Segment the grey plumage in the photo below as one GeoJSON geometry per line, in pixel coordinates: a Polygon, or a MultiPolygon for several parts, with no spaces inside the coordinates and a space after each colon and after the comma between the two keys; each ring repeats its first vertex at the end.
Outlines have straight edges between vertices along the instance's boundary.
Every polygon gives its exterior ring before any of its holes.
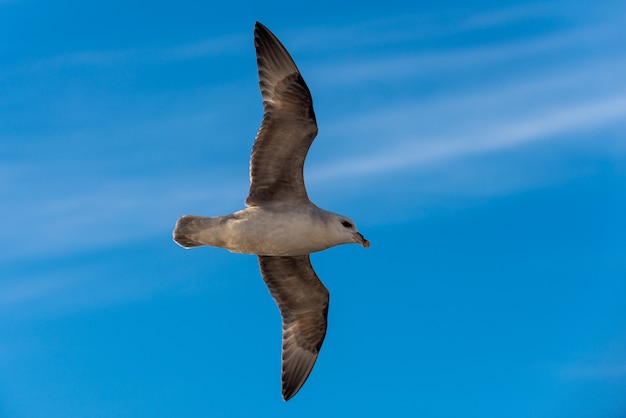
{"type": "Polygon", "coordinates": [[[246,202],[247,208],[226,216],[206,217],[185,215],[178,220],[173,235],[174,240],[183,247],[190,248],[206,245],[225,248],[233,252],[258,255],[260,269],[264,280],[281,313],[283,326],[282,367],[282,395],[287,401],[298,392],[308,377],[315,363],[326,334],[329,293],[315,273],[308,254],[342,244],[355,243],[368,247],[369,243],[357,230],[354,222],[343,216],[318,208],[308,198],[303,177],[303,166],[308,151],[317,133],[317,127],[310,92],[293,60],[283,45],[267,28],[256,22],[254,37],[264,111],[263,120],[252,148],[250,166],[250,189],[246,202]]]}
{"type": "Polygon", "coordinates": [[[282,377],[283,383],[282,393],[285,401],[294,396],[307,379],[314,365],[326,334],[329,299],[329,292],[316,275],[310,263],[309,255],[291,257],[277,257],[259,256],[259,264],[263,278],[272,296],[275,300],[281,312],[283,327],[282,377]]]}
{"type": "Polygon", "coordinates": [[[191,248],[206,245],[199,234],[204,231],[211,230],[217,226],[215,225],[226,221],[221,217],[205,217],[199,216],[185,215],[177,221],[173,236],[174,241],[186,248],[191,248]]]}
{"type": "Polygon", "coordinates": [[[310,92],[294,62],[287,51],[277,38],[263,25],[257,23],[255,29],[255,44],[259,77],[264,109],[263,121],[254,143],[251,155],[250,174],[251,183],[249,195],[246,201],[248,206],[278,202],[293,201],[308,202],[303,176],[303,165],[308,151],[318,131],[310,92]]]}

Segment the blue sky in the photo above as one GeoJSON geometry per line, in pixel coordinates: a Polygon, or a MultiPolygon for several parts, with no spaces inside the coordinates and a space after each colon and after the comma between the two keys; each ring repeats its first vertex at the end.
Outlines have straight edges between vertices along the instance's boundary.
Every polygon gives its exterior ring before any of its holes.
{"type": "Polygon", "coordinates": [[[291,2],[247,3],[108,1],[104,2],[0,0],[0,212],[4,220],[0,233],[0,417],[241,417],[256,416],[621,417],[626,413],[626,221],[626,5],[617,2],[567,1],[535,2],[320,2],[300,7],[291,2]],[[319,206],[352,217],[373,246],[342,246],[311,256],[317,272],[331,292],[328,335],[316,366],[301,392],[286,404],[280,397],[280,316],[260,277],[256,258],[211,248],[183,251],[170,240],[174,223],[181,214],[218,215],[241,209],[248,189],[248,155],[262,116],[252,37],[254,21],[266,24],[290,50],[312,92],[320,131],[304,168],[309,195],[319,206]]]}

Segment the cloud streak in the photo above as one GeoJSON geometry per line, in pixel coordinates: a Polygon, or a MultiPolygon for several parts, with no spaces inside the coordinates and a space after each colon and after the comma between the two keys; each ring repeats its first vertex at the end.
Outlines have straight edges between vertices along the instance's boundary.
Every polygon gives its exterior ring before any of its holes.
{"type": "Polygon", "coordinates": [[[579,364],[569,365],[561,369],[559,373],[559,377],[564,380],[570,381],[585,380],[626,379],[626,363],[621,364],[598,364],[594,365],[590,364],[579,364]]]}
{"type": "Polygon", "coordinates": [[[181,178],[178,182],[168,179],[167,186],[156,188],[146,185],[147,181],[113,178],[88,191],[62,190],[44,197],[39,197],[37,204],[9,203],[4,206],[12,221],[0,232],[0,241],[5,243],[0,260],[6,262],[33,257],[48,258],[71,252],[82,252],[130,241],[157,234],[169,235],[177,218],[187,212],[206,206],[219,213],[232,209],[228,203],[244,194],[245,188],[227,182],[207,186],[202,182],[181,178]]]}
{"type": "Polygon", "coordinates": [[[227,54],[242,53],[250,49],[249,37],[242,34],[234,34],[204,39],[176,45],[158,47],[144,46],[116,49],[100,49],[75,51],[53,56],[36,58],[10,66],[5,66],[0,76],[6,77],[11,74],[22,73],[34,70],[39,71],[48,71],[55,69],[69,67],[109,67],[118,66],[122,64],[188,60],[211,57],[227,54]]]}
{"type": "Polygon", "coordinates": [[[622,121],[626,116],[626,91],[615,95],[577,103],[570,103],[563,107],[555,107],[541,114],[525,115],[494,121],[480,129],[470,129],[466,126],[460,126],[456,135],[444,137],[432,137],[425,141],[414,136],[395,138],[385,138],[385,143],[400,144],[394,146],[374,149],[371,154],[355,158],[344,158],[339,162],[326,164],[311,172],[309,178],[314,181],[326,181],[338,177],[365,176],[404,170],[419,166],[432,166],[436,164],[446,163],[450,160],[510,149],[540,141],[561,139],[563,135],[573,134],[622,121]]]}
{"type": "MultiPolygon", "coordinates": [[[[384,58],[355,60],[351,63],[324,65],[314,70],[320,78],[316,83],[323,88],[331,87],[326,95],[336,94],[335,88],[351,90],[352,83],[364,84],[406,91],[402,100],[376,102],[371,106],[351,114],[349,107],[337,108],[345,115],[343,119],[333,119],[327,128],[320,127],[321,136],[340,137],[341,161],[323,161],[307,170],[307,179],[316,182],[325,182],[334,178],[392,175],[418,168],[432,170],[456,159],[473,158],[497,152],[512,150],[535,143],[550,141],[566,150],[569,142],[565,137],[608,127],[616,127],[626,116],[626,84],[621,74],[626,67],[622,53],[624,46],[613,39],[616,21],[610,18],[607,25],[589,25],[515,42],[422,54],[412,52],[384,58]],[[451,73],[443,80],[454,80],[454,86],[442,85],[438,90],[421,95],[417,85],[441,83],[441,71],[451,73]],[[472,77],[466,74],[467,68],[473,68],[472,77]],[[604,54],[595,54],[602,48],[607,48],[604,54]],[[332,78],[320,76],[332,73],[332,78]],[[525,65],[526,59],[534,64],[525,65]]],[[[471,25],[490,25],[528,15],[528,10],[499,13],[471,25]]],[[[587,135],[587,145],[594,148],[593,135],[587,135]]],[[[367,95],[354,101],[371,100],[367,95]]]]}
{"type": "Polygon", "coordinates": [[[506,40],[493,44],[476,44],[462,47],[456,46],[441,48],[435,51],[421,50],[416,45],[409,52],[380,55],[373,55],[331,60],[327,63],[313,65],[311,76],[317,79],[324,79],[322,85],[334,87],[380,81],[397,83],[401,80],[418,78],[428,74],[439,72],[462,72],[473,68],[500,65],[510,62],[523,62],[535,58],[543,57],[542,66],[555,61],[554,65],[564,67],[568,63],[562,61],[566,58],[570,61],[587,48],[604,47],[608,44],[620,46],[614,39],[614,34],[621,23],[612,20],[596,25],[579,27],[565,31],[559,31],[540,36],[525,37],[514,40],[506,40]],[[332,78],[325,78],[326,74],[332,74],[332,78]],[[560,60],[554,60],[558,55],[560,60]]]}

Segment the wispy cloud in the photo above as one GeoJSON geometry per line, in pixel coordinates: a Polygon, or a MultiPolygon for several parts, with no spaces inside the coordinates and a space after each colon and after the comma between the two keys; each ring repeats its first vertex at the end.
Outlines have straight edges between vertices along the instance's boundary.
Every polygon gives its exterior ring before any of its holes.
{"type": "MultiPolygon", "coordinates": [[[[123,268],[117,270],[109,265],[110,261],[91,260],[86,262],[77,262],[69,256],[72,262],[56,263],[38,256],[37,269],[23,269],[18,275],[6,274],[0,281],[0,315],[6,316],[9,312],[12,319],[17,320],[30,317],[58,315],[115,304],[141,300],[154,293],[169,287],[177,278],[172,274],[172,281],[166,279],[155,281],[144,275],[137,275],[123,268]],[[129,276],[133,277],[132,281],[126,280],[129,276]]],[[[123,264],[123,260],[119,258],[113,266],[123,264]]]]}
{"type": "Polygon", "coordinates": [[[626,363],[619,364],[573,364],[562,368],[559,372],[559,376],[561,379],[570,381],[575,380],[593,380],[616,379],[626,379],[626,363]]]}
{"type": "MultiPolygon", "coordinates": [[[[208,207],[217,214],[232,211],[232,201],[241,200],[246,185],[234,185],[222,182],[208,186],[203,181],[181,177],[176,179],[161,179],[165,185],[156,188],[145,178],[135,180],[116,178],[106,180],[88,190],[61,190],[38,198],[36,203],[19,201],[7,203],[3,209],[12,218],[0,234],[0,242],[4,243],[0,261],[19,260],[25,257],[49,258],[70,252],[82,252],[130,241],[157,234],[169,235],[178,217],[195,209],[208,207]],[[207,194],[208,187],[212,192],[207,194]]],[[[207,174],[196,178],[214,177],[207,174]]]]}
{"type": "Polygon", "coordinates": [[[552,16],[554,12],[553,8],[544,3],[530,3],[519,4],[504,8],[494,10],[490,10],[482,13],[472,15],[466,18],[462,26],[465,29],[476,29],[503,25],[531,18],[536,19],[542,16],[552,16]]]}
{"type": "Polygon", "coordinates": [[[456,133],[443,137],[430,134],[428,140],[416,135],[393,137],[380,137],[370,155],[350,158],[342,155],[341,161],[324,165],[311,172],[309,178],[314,181],[323,181],[338,177],[377,175],[386,172],[402,171],[415,166],[432,166],[454,159],[468,157],[519,147],[538,141],[561,139],[563,135],[577,133],[604,125],[622,121],[626,116],[626,91],[620,93],[575,103],[565,103],[539,113],[535,112],[520,114],[511,117],[494,120],[486,119],[480,127],[472,126],[468,123],[455,126],[456,133]]]}
{"type": "Polygon", "coordinates": [[[55,278],[45,277],[38,277],[40,278],[25,280],[11,280],[5,283],[0,283],[0,311],[4,309],[10,309],[14,306],[32,302],[43,297],[47,298],[52,294],[63,290],[76,284],[78,280],[74,277],[55,278]]]}
{"type": "Polygon", "coordinates": [[[4,68],[0,76],[12,73],[28,71],[32,69],[40,71],[57,68],[84,66],[103,66],[107,67],[116,66],[125,63],[137,63],[186,60],[210,57],[226,54],[231,54],[251,50],[249,36],[242,34],[232,34],[212,38],[202,39],[170,46],[145,46],[129,47],[118,49],[96,49],[75,51],[47,57],[42,57],[25,62],[19,63],[12,67],[4,68]]]}
{"type": "MultiPolygon", "coordinates": [[[[549,20],[564,20],[573,19],[576,15],[576,7],[565,10],[557,4],[552,5],[544,3],[527,3],[478,12],[474,10],[464,10],[462,6],[454,9],[431,11],[422,11],[418,14],[410,14],[382,16],[372,19],[345,23],[341,25],[316,26],[294,29],[288,32],[289,43],[295,51],[325,51],[344,50],[351,53],[365,48],[369,50],[383,46],[387,49],[410,42],[421,42],[445,38],[484,29],[528,21],[549,20]],[[447,23],[442,25],[442,20],[447,23]]],[[[620,13],[616,8],[612,13],[620,13]]]]}
{"type": "MultiPolygon", "coordinates": [[[[335,59],[330,62],[313,66],[310,76],[323,81],[322,85],[333,87],[379,81],[398,83],[402,80],[419,78],[439,71],[452,72],[461,72],[473,68],[506,63],[507,61],[522,62],[531,58],[544,57],[549,63],[556,53],[563,59],[567,54],[579,51],[582,45],[593,43],[602,46],[602,39],[610,40],[614,32],[615,26],[600,25],[573,29],[565,32],[557,32],[542,36],[511,41],[506,39],[500,43],[485,45],[475,45],[468,47],[456,47],[434,51],[413,51],[375,56],[359,57],[350,57],[346,59],[335,59]],[[332,73],[332,77],[326,76],[332,73]]],[[[562,62],[557,64],[563,66],[568,63],[562,62]]],[[[568,61],[576,58],[568,56],[568,61]]]]}
{"type": "Polygon", "coordinates": [[[226,53],[231,53],[234,51],[241,51],[252,50],[248,34],[235,34],[233,35],[228,35],[217,38],[207,39],[185,44],[179,45],[162,50],[160,55],[164,58],[168,59],[191,59],[201,57],[215,56],[226,53]]]}
{"type": "MultiPolygon", "coordinates": [[[[589,48],[623,51],[623,46],[613,40],[615,20],[606,25],[589,24],[532,38],[486,46],[472,45],[466,48],[422,54],[416,51],[368,60],[322,64],[314,70],[316,82],[327,96],[336,95],[337,90],[351,92],[353,83],[397,91],[395,100],[374,101],[367,94],[352,101],[372,101],[370,106],[357,105],[356,110],[340,106],[328,125],[320,127],[321,137],[342,138],[335,147],[342,151],[336,162],[325,160],[309,168],[307,178],[314,182],[353,176],[392,175],[416,169],[434,170],[455,160],[486,155],[542,142],[560,140],[553,143],[565,149],[569,142],[565,137],[612,126],[616,127],[626,116],[626,84],[621,74],[626,66],[622,53],[597,54],[589,48]],[[421,95],[419,85],[438,84],[438,90],[421,95]],[[454,83],[442,86],[440,73],[449,73],[444,79],[454,83]],[[467,68],[473,68],[472,76],[467,77],[467,68]]],[[[480,17],[475,25],[488,25],[529,15],[531,9],[520,8],[480,17]]],[[[588,147],[594,147],[592,135],[588,135],[588,147]]]]}

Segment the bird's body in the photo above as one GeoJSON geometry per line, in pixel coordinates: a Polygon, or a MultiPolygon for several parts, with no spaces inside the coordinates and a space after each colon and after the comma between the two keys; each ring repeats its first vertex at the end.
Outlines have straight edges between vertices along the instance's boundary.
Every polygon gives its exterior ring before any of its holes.
{"type": "Polygon", "coordinates": [[[318,132],[310,92],[291,57],[279,40],[266,28],[257,22],[255,28],[255,44],[259,74],[259,83],[263,99],[264,117],[253,146],[250,167],[251,186],[246,201],[247,208],[229,215],[213,217],[192,216],[186,215],[180,218],[173,233],[174,240],[183,247],[213,246],[227,249],[232,252],[257,255],[263,279],[280,310],[283,323],[282,384],[283,399],[288,400],[298,392],[311,372],[326,334],[329,293],[315,273],[310,263],[309,254],[342,244],[357,243],[367,248],[370,244],[357,230],[355,224],[346,217],[321,209],[309,200],[303,180],[303,164],[310,146],[318,132]]]}
{"type": "Polygon", "coordinates": [[[175,229],[174,239],[186,247],[190,247],[206,245],[223,248],[236,253],[272,256],[297,256],[321,251],[340,244],[354,243],[353,235],[342,234],[344,228],[333,228],[328,222],[337,218],[346,219],[345,222],[350,222],[346,218],[321,209],[311,203],[285,206],[253,206],[229,215],[213,217],[190,216],[186,215],[180,218],[175,229]]]}

